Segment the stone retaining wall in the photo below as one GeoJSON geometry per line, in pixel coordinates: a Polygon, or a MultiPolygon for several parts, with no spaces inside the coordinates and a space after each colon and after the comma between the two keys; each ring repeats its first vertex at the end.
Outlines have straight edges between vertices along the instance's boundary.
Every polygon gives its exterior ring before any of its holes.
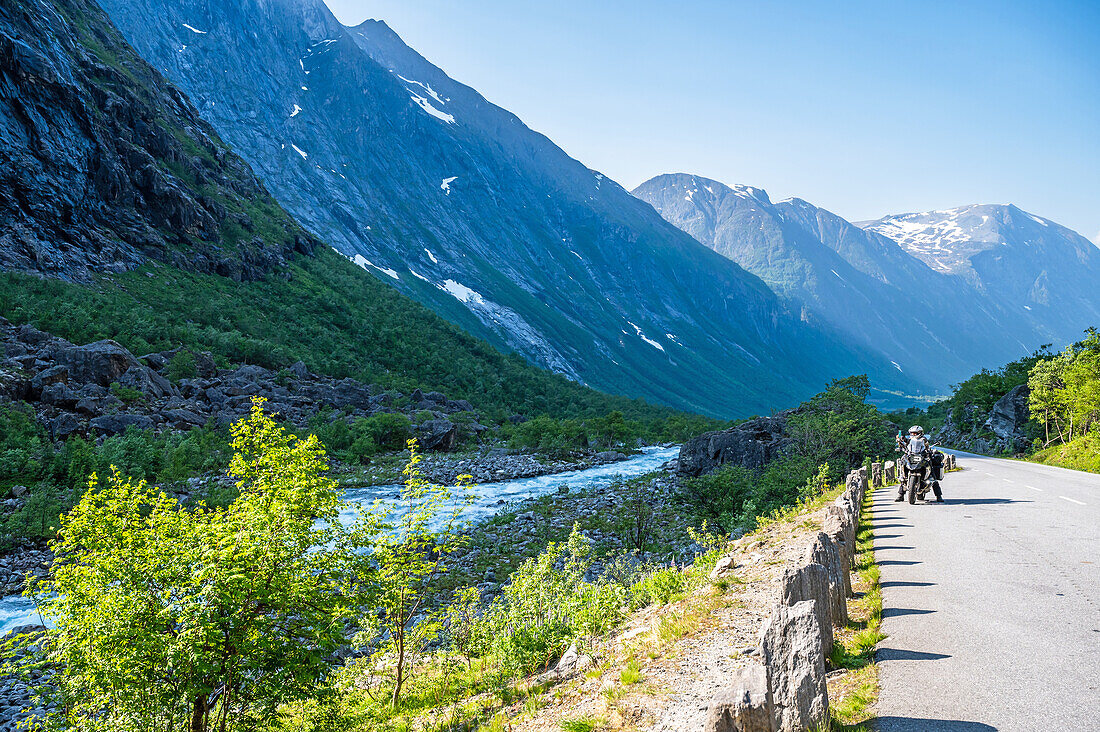
{"type": "MultiPolygon", "coordinates": [[[[817,534],[797,565],[787,569],[783,577],[778,605],[763,627],[760,643],[761,665],[740,669],[729,685],[710,702],[705,730],[709,732],[798,732],[829,727],[829,705],[826,683],[826,662],[833,645],[833,631],[847,623],[847,598],[852,595],[850,575],[853,567],[856,537],[862,504],[870,483],[867,468],[861,468],[848,474],[844,492],[826,507],[822,531],[817,534]]],[[[878,480],[893,467],[879,466],[871,472],[878,480]]]]}

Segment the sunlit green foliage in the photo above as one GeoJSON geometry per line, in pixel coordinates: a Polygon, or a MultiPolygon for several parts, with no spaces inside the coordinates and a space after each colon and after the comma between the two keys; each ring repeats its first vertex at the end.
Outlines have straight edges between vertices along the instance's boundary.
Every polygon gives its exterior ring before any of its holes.
{"type": "Polygon", "coordinates": [[[327,477],[323,449],[316,438],[297,439],[265,416],[258,398],[250,416],[233,426],[233,456],[229,471],[238,481],[239,496],[227,508],[185,507],[145,483],[113,471],[103,484],[93,475],[88,492],[62,520],[50,576],[31,585],[45,616],[55,624],[46,653],[57,669],[57,722],[69,730],[220,730],[253,728],[259,721],[273,718],[280,703],[312,697],[329,667],[326,657],[347,642],[346,623],[358,615],[357,596],[345,578],[348,545],[335,518],[340,505],[335,482],[327,477]]]}
{"type": "Polygon", "coordinates": [[[362,619],[363,630],[356,640],[359,645],[372,651],[364,663],[364,670],[380,689],[388,691],[392,708],[398,707],[408,671],[428,644],[437,640],[447,609],[428,605],[433,581],[448,568],[447,562],[466,539],[460,531],[459,514],[472,497],[469,492],[471,476],[459,475],[456,488],[432,484],[422,477],[418,465],[421,459],[414,440],[408,440],[410,459],[404,471],[405,480],[398,503],[398,512],[392,524],[379,531],[376,526],[389,520],[391,514],[378,518],[381,506],[377,506],[357,524],[355,531],[371,539],[371,553],[359,563],[361,576],[370,575],[377,611],[362,619]]]}
{"type": "Polygon", "coordinates": [[[864,456],[886,454],[892,447],[893,436],[887,418],[865,401],[869,388],[866,377],[858,376],[831,382],[823,392],[806,401],[787,420],[787,432],[794,442],[784,455],[755,470],[736,465],[724,466],[706,475],[685,481],[687,493],[724,532],[749,531],[757,525],[757,518],[811,497],[828,485],[840,482],[847,470],[863,462],[864,456]]]}
{"type": "Polygon", "coordinates": [[[1031,370],[1028,382],[1030,391],[1029,404],[1032,418],[1042,422],[1044,433],[1044,448],[1054,442],[1065,443],[1095,431],[1100,422],[1100,332],[1090,328],[1085,339],[1068,347],[1060,354],[1038,361],[1031,370]]]}

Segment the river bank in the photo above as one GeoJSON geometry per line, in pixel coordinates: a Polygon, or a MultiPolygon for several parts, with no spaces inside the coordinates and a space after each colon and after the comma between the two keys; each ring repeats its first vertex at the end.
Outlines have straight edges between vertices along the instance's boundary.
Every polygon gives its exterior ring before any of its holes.
{"type": "MultiPolygon", "coordinates": [[[[599,493],[610,486],[654,471],[677,455],[678,447],[646,447],[635,456],[597,464],[594,455],[575,461],[539,461],[532,455],[493,456],[497,460],[481,467],[497,474],[512,466],[520,474],[533,470],[532,461],[537,461],[540,469],[567,468],[556,472],[508,478],[475,486],[475,501],[466,509],[464,516],[475,533],[481,526],[493,527],[490,533],[509,567],[537,535],[554,536],[564,526],[567,534],[572,522],[565,523],[565,516],[597,515],[601,512],[599,493]],[[525,501],[553,494],[576,509],[558,513],[557,519],[546,524],[516,517],[534,508],[520,510],[525,501]],[[506,532],[497,526],[510,526],[506,532]],[[505,461],[501,457],[518,458],[505,461]]],[[[45,574],[53,557],[44,546],[24,546],[0,559],[0,634],[20,625],[39,622],[34,607],[20,598],[25,573],[45,574]]],[[[349,504],[341,516],[349,522],[362,510],[371,508],[377,500],[392,507],[400,491],[400,484],[392,483],[347,487],[345,497],[349,504]]],[[[467,468],[475,456],[433,456],[434,474],[446,477],[450,471],[467,468]]],[[[469,557],[469,567],[483,576],[486,555],[469,557]]],[[[190,487],[196,494],[209,488],[209,484],[195,482],[190,487]]],[[[507,573],[499,572],[500,580],[506,579],[507,573]]],[[[351,482],[339,474],[342,483],[351,482]]]]}

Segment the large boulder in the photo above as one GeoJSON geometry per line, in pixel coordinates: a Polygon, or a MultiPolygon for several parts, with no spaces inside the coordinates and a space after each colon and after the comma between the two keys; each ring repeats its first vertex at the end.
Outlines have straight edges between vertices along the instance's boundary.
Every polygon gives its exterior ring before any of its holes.
{"type": "Polygon", "coordinates": [[[731,464],[751,468],[759,468],[784,452],[793,441],[786,435],[786,419],[782,414],[774,417],[764,417],[753,419],[726,430],[707,433],[686,442],[681,448],[679,455],[679,469],[682,474],[697,476],[705,474],[723,465],[731,464]]]}
{"type": "Polygon", "coordinates": [[[450,451],[455,445],[458,438],[458,430],[455,424],[445,419],[434,419],[426,421],[419,426],[417,438],[420,446],[423,450],[450,451]]]}
{"type": "Polygon", "coordinates": [[[812,602],[807,601],[791,606],[782,605],[776,609],[763,628],[761,647],[764,658],[775,711],[775,727],[778,732],[799,732],[827,727],[829,718],[825,663],[821,630],[812,602]]]}
{"type": "Polygon", "coordinates": [[[116,414],[97,417],[90,420],[89,426],[98,433],[112,435],[123,433],[127,428],[134,426],[143,429],[152,429],[155,423],[149,416],[128,414],[116,414]]]}
{"type": "Polygon", "coordinates": [[[775,726],[773,703],[765,668],[760,664],[736,669],[731,676],[730,684],[716,695],[709,704],[704,732],[774,732],[775,726]]]}
{"type": "Polygon", "coordinates": [[[1024,428],[1030,417],[1028,402],[1030,388],[1025,384],[1021,384],[1012,389],[996,402],[984,426],[998,436],[997,446],[1000,450],[1016,452],[1026,449],[1029,441],[1024,433],[1024,428]]]}
{"type": "Polygon", "coordinates": [[[144,368],[128,350],[113,340],[104,340],[85,345],[61,348],[53,355],[56,364],[66,367],[70,380],[78,384],[94,383],[103,386],[108,386],[132,368],[144,368]]]}

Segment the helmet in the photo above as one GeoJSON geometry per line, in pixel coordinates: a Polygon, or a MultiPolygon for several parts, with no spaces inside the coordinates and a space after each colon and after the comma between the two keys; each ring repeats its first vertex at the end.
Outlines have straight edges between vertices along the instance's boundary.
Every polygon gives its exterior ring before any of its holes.
{"type": "Polygon", "coordinates": [[[923,436],[924,432],[922,427],[918,425],[914,425],[909,428],[909,434],[914,434],[919,436],[923,436]]]}

